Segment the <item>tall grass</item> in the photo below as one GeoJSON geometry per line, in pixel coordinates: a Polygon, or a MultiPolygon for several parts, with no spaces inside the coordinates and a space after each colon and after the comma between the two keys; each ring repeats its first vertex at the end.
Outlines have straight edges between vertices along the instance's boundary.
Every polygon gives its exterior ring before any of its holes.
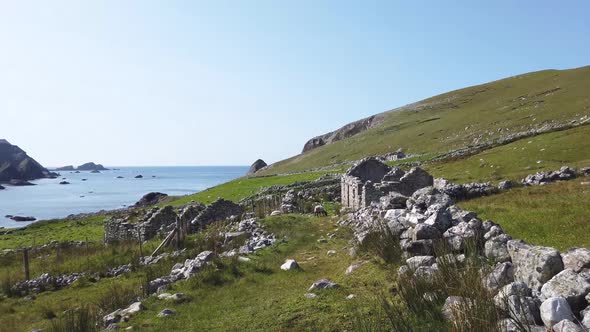
{"type": "Polygon", "coordinates": [[[46,330],[49,332],[92,332],[99,331],[98,322],[98,316],[96,308],[88,305],[79,308],[67,310],[64,315],[51,321],[51,326],[46,330]]]}

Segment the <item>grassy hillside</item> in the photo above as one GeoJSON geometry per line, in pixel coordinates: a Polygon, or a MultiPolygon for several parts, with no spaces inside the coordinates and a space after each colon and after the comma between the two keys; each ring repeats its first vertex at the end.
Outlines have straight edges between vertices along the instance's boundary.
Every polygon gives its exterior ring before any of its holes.
{"type": "Polygon", "coordinates": [[[590,238],[581,234],[590,234],[590,204],[590,185],[582,185],[580,181],[590,181],[586,178],[532,188],[518,188],[502,194],[476,199],[460,204],[463,208],[477,212],[481,218],[489,218],[500,224],[506,232],[516,238],[524,239],[538,245],[552,246],[562,251],[574,246],[590,248],[590,238]]]}
{"type": "Polygon", "coordinates": [[[361,158],[370,155],[383,154],[403,147],[406,152],[416,154],[431,153],[438,154],[472,144],[478,140],[482,141],[515,132],[520,132],[548,121],[565,122],[590,114],[590,97],[587,90],[590,85],[590,66],[568,70],[549,70],[520,75],[443,94],[388,112],[383,123],[378,126],[353,137],[324,146],[279,162],[260,174],[288,173],[361,158]]]}
{"type": "Polygon", "coordinates": [[[498,181],[508,179],[519,181],[527,175],[539,171],[556,170],[565,165],[576,167],[590,167],[590,126],[584,126],[568,130],[544,134],[516,141],[509,144],[493,148],[465,158],[429,164],[424,167],[436,177],[443,177],[457,183],[492,181],[498,181]]]}

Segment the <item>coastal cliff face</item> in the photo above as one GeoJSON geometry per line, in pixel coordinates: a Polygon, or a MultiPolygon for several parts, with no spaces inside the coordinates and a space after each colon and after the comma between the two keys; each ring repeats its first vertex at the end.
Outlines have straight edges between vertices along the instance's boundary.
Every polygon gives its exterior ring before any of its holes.
{"type": "Polygon", "coordinates": [[[369,129],[381,123],[383,119],[383,114],[378,114],[348,124],[336,130],[313,138],[306,142],[302,151],[302,153],[312,150],[318,147],[351,137],[369,129]]]}
{"type": "Polygon", "coordinates": [[[35,160],[27,155],[26,152],[21,149],[18,146],[10,144],[6,139],[0,139],[0,182],[8,182],[11,180],[31,180],[41,178],[50,177],[51,173],[35,160]]]}

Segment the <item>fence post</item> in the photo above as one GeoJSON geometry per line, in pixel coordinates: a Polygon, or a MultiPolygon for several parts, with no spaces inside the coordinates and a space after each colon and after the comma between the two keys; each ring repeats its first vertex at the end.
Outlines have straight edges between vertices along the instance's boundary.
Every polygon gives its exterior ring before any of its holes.
{"type": "Polygon", "coordinates": [[[180,250],[181,234],[181,228],[180,219],[178,216],[176,219],[176,226],[177,230],[176,235],[176,249],[179,250],[180,250]]]}
{"type": "Polygon", "coordinates": [[[137,229],[139,243],[140,255],[140,260],[143,256],[142,249],[142,244],[141,233],[139,227],[137,229]]]}
{"type": "Polygon", "coordinates": [[[28,249],[26,248],[24,248],[23,257],[24,261],[25,277],[27,281],[30,280],[29,260],[29,256],[28,249]]]}

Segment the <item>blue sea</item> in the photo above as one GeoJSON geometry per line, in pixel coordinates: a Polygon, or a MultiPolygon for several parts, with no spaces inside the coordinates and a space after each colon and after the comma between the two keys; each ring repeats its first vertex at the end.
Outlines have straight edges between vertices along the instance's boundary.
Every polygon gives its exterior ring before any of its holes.
{"type": "Polygon", "coordinates": [[[4,185],[6,189],[0,191],[0,227],[12,228],[26,226],[27,222],[15,222],[4,217],[8,215],[30,216],[43,220],[66,217],[71,214],[86,213],[121,208],[134,204],[145,194],[149,192],[161,192],[171,195],[185,195],[194,193],[245,175],[248,170],[247,166],[192,166],[190,167],[106,167],[112,169],[100,173],[60,171],[61,176],[56,179],[41,179],[33,181],[36,185],[32,186],[15,187],[4,185]],[[69,185],[59,185],[60,181],[68,181],[69,185]],[[143,175],[141,179],[133,178],[137,175],[143,175]]]}

